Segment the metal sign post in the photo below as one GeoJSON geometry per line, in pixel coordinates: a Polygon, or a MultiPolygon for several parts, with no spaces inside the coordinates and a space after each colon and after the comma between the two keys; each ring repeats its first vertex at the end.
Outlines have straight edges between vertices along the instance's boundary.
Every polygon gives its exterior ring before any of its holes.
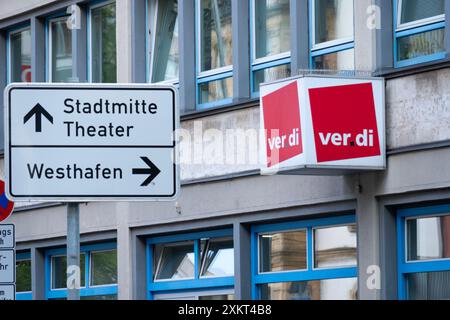
{"type": "Polygon", "coordinates": [[[79,203],[69,203],[67,206],[67,289],[68,293],[67,298],[69,300],[80,300],[80,290],[81,283],[80,278],[81,274],[80,269],[80,238],[79,215],[79,203]]]}
{"type": "Polygon", "coordinates": [[[5,171],[6,175],[6,196],[15,201],[50,201],[70,203],[67,207],[67,286],[69,299],[79,299],[80,276],[79,255],[80,241],[79,212],[78,203],[97,201],[172,201],[176,199],[180,188],[178,159],[177,130],[179,126],[179,116],[177,108],[177,89],[172,86],[139,84],[90,84],[80,83],[52,84],[22,83],[9,85],[5,91],[6,121],[5,171]]]}

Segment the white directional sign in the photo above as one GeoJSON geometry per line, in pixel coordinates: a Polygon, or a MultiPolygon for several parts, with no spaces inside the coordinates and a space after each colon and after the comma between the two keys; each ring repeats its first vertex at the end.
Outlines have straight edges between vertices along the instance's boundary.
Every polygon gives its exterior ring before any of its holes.
{"type": "Polygon", "coordinates": [[[0,224],[0,249],[11,249],[15,248],[15,226],[12,224],[0,224]]]}
{"type": "Polygon", "coordinates": [[[170,200],[176,197],[179,187],[176,138],[175,134],[179,121],[177,107],[177,90],[171,86],[127,85],[57,84],[12,84],[5,90],[6,110],[6,168],[7,194],[16,201],[29,200],[99,201],[104,200],[170,200]]]}
{"type": "Polygon", "coordinates": [[[16,292],[15,291],[15,285],[13,284],[0,285],[0,301],[6,301],[15,300],[15,296],[16,292]]]}

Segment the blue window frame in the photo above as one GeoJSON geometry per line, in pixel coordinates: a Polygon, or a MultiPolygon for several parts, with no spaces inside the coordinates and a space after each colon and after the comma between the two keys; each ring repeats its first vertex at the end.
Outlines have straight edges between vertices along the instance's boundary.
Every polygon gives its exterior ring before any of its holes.
{"type": "Polygon", "coordinates": [[[289,0],[278,0],[274,1],[268,0],[249,0],[250,4],[251,36],[250,35],[251,47],[251,61],[250,80],[252,97],[259,97],[259,86],[261,83],[274,81],[283,78],[289,78],[291,73],[290,32],[290,7],[289,0]]]}
{"type": "Polygon", "coordinates": [[[31,283],[31,252],[21,252],[16,254],[16,300],[32,300],[31,283]]]}
{"type": "Polygon", "coordinates": [[[423,300],[430,299],[450,299],[450,205],[439,205],[441,206],[424,207],[400,210],[397,212],[398,278],[398,297],[400,300],[415,299],[423,300]]]}
{"type": "MultiPolygon", "coordinates": [[[[270,286],[288,285],[292,287],[303,287],[299,292],[310,286],[312,282],[328,281],[328,285],[346,287],[351,286],[353,294],[352,298],[356,298],[357,287],[356,234],[355,215],[347,215],[338,217],[282,223],[269,225],[258,225],[251,228],[251,241],[252,299],[269,299],[267,292],[271,290],[270,286]],[[333,261],[323,248],[335,254],[334,256],[345,256],[342,261],[333,261]],[[350,240],[350,244],[343,245],[342,243],[331,251],[330,243],[339,243],[343,239],[350,240]],[[277,260],[270,260],[275,256],[277,260]],[[332,284],[333,281],[342,282],[332,284]],[[267,243],[271,244],[268,249],[267,243]]],[[[289,297],[283,295],[282,299],[310,299],[312,296],[303,296],[297,292],[289,297]]],[[[342,299],[343,297],[334,295],[330,298],[342,299]]]]}
{"type": "Polygon", "coordinates": [[[445,0],[416,0],[412,1],[398,0],[394,0],[394,66],[397,68],[428,62],[445,58],[445,4],[445,0]]]}
{"type": "Polygon", "coordinates": [[[323,0],[309,0],[310,32],[310,65],[312,69],[335,70],[341,71],[354,70],[354,19],[353,0],[339,0],[335,1],[323,0]]]}
{"type": "Polygon", "coordinates": [[[30,26],[27,22],[26,24],[21,24],[7,31],[6,44],[6,53],[7,83],[16,82],[31,82],[31,31],[30,26]]]}
{"type": "MultiPolygon", "coordinates": [[[[117,254],[117,244],[112,242],[82,246],[80,249],[80,260],[84,261],[84,266],[80,266],[82,270],[82,276],[84,271],[84,277],[81,284],[80,295],[81,299],[92,299],[96,297],[103,299],[114,299],[117,295],[117,258],[112,265],[107,265],[101,270],[112,269],[105,271],[109,273],[106,278],[115,278],[109,282],[104,280],[105,274],[98,274],[103,280],[99,281],[95,279],[94,255],[111,252],[117,254]]],[[[50,249],[45,252],[45,275],[46,299],[65,299],[67,296],[67,288],[53,288],[53,281],[57,276],[54,271],[52,261],[56,258],[64,258],[66,254],[66,248],[61,248],[57,249],[50,249]]],[[[65,279],[65,269],[61,268],[60,279],[65,279]]],[[[66,263],[60,263],[60,266],[64,266],[66,263]]]]}
{"type": "MultiPolygon", "coordinates": [[[[228,256],[231,254],[230,241],[232,244],[232,229],[219,230],[178,235],[158,237],[147,239],[147,277],[148,299],[154,300],[157,295],[204,291],[216,292],[222,290],[233,290],[234,286],[234,262],[234,256],[228,256]],[[202,262],[206,255],[202,253],[202,244],[206,241],[219,241],[220,239],[228,241],[228,245],[221,248],[227,248],[228,252],[222,258],[228,257],[226,265],[220,267],[228,268],[228,272],[224,272],[226,275],[217,274],[210,277],[204,268],[205,263],[202,262]],[[173,271],[183,263],[179,261],[186,261],[184,272],[177,268],[178,273],[176,276],[173,271]],[[172,258],[165,262],[161,262],[168,257],[172,258]],[[168,252],[166,256],[164,250],[168,252]],[[162,264],[165,268],[160,268],[162,264]],[[167,248],[173,248],[168,251],[167,248]]],[[[214,256],[219,258],[218,250],[212,250],[214,256]]]]}
{"type": "Polygon", "coordinates": [[[198,110],[202,110],[221,106],[232,103],[233,97],[232,26],[231,0],[196,0],[196,7],[195,23],[196,33],[196,56],[197,74],[196,85],[197,89],[196,100],[198,110]]]}

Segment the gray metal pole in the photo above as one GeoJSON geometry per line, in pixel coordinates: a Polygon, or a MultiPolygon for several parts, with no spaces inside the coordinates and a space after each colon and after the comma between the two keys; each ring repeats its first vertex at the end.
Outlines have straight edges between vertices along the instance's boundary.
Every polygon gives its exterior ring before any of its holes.
{"type": "MultiPolygon", "coordinates": [[[[67,300],[80,300],[81,271],[80,268],[80,234],[79,211],[79,203],[68,203],[67,208],[67,300]]],[[[75,17],[75,23],[72,23],[71,27],[72,39],[72,76],[69,82],[79,82],[78,67],[79,69],[79,58],[77,49],[79,44],[79,36],[81,25],[77,25],[77,21],[81,21],[81,17],[75,17]]],[[[72,15],[81,15],[79,7],[75,7],[71,12],[72,15]]]]}
{"type": "Polygon", "coordinates": [[[67,300],[80,300],[80,290],[79,292],[80,284],[80,239],[79,216],[79,203],[69,203],[67,206],[67,287],[68,291],[67,300]]]}

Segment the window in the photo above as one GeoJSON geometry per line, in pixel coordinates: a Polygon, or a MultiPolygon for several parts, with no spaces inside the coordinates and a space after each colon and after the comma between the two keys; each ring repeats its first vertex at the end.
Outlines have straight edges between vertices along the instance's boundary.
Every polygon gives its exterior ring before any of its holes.
{"type": "Polygon", "coordinates": [[[232,29],[231,0],[197,0],[197,49],[198,61],[197,66],[198,70],[197,85],[198,89],[197,96],[197,103],[200,109],[211,107],[232,102],[233,90],[232,65],[233,61],[232,50],[232,29]]]}
{"type": "Polygon", "coordinates": [[[24,253],[17,253],[16,258],[16,300],[30,300],[32,299],[31,267],[31,254],[28,252],[24,253]]]}
{"type": "Polygon", "coordinates": [[[153,18],[150,19],[151,48],[150,55],[150,82],[155,83],[162,82],[177,83],[179,76],[179,50],[178,27],[178,0],[152,0],[149,7],[150,12],[149,16],[153,18]]]}
{"type": "Polygon", "coordinates": [[[50,82],[69,82],[72,76],[72,37],[71,30],[68,29],[66,23],[68,17],[60,17],[49,20],[48,25],[49,25],[48,36],[49,41],[48,52],[48,61],[49,71],[47,77],[50,82]]]}
{"type": "Polygon", "coordinates": [[[441,206],[400,210],[397,217],[399,257],[398,270],[399,268],[399,298],[411,300],[431,300],[450,299],[450,204],[441,206]]]}
{"type": "Polygon", "coordinates": [[[353,0],[311,0],[312,41],[311,50],[311,65],[313,69],[334,70],[346,71],[347,70],[354,70],[354,27],[353,0]]]}
{"type": "Polygon", "coordinates": [[[395,42],[394,44],[395,66],[400,67],[445,58],[445,0],[396,0],[394,16],[395,22],[395,42]]]}
{"type": "Polygon", "coordinates": [[[303,221],[283,223],[275,225],[252,226],[252,241],[253,299],[272,300],[284,299],[295,300],[352,300],[357,298],[357,234],[354,215],[310,221],[303,221]]]}
{"type": "Polygon", "coordinates": [[[252,8],[252,68],[251,72],[252,86],[252,92],[257,96],[260,84],[266,82],[274,81],[281,78],[286,78],[291,75],[290,62],[290,11],[289,0],[251,0],[252,8]]]}
{"type": "Polygon", "coordinates": [[[116,73],[116,7],[115,2],[107,2],[96,6],[92,6],[89,11],[90,31],[90,81],[96,83],[115,83],[117,78],[116,73]]]}
{"type": "MultiPolygon", "coordinates": [[[[105,244],[100,244],[85,246],[81,247],[80,258],[81,284],[80,295],[82,300],[106,300],[117,299],[117,252],[115,243],[109,243],[105,244]]],[[[67,268],[67,261],[65,249],[55,249],[46,251],[46,267],[48,276],[46,279],[46,288],[47,286],[46,297],[49,299],[62,299],[66,298],[67,294],[66,284],[67,278],[66,272],[67,268]]]]}
{"type": "Polygon", "coordinates": [[[232,235],[232,229],[173,236],[167,236],[148,239],[148,280],[149,298],[165,300],[170,299],[231,299],[233,294],[234,278],[234,253],[232,235]]]}
{"type": "Polygon", "coordinates": [[[9,66],[8,82],[31,82],[31,31],[29,27],[27,27],[19,30],[13,31],[9,33],[8,42],[9,50],[8,55],[9,61],[7,65],[9,66]]]}

